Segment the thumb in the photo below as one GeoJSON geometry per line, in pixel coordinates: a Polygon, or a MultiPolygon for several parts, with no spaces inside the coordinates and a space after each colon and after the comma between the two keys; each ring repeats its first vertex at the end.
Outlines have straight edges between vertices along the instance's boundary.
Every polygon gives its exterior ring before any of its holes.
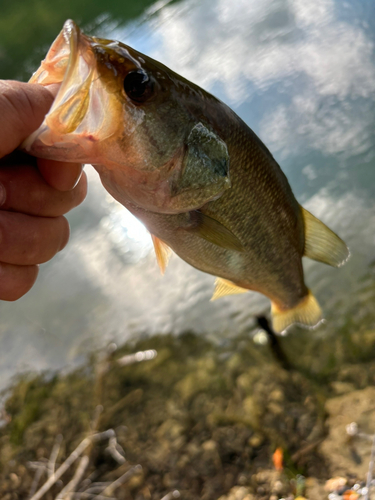
{"type": "Polygon", "coordinates": [[[53,96],[47,89],[37,84],[31,84],[7,80],[0,80],[0,158],[10,153],[14,150],[41,124],[53,101],[53,96]]]}

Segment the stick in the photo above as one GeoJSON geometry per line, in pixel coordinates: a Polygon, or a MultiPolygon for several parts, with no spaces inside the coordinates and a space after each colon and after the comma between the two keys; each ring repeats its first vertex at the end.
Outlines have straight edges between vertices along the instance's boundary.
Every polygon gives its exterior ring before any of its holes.
{"type": "Polygon", "coordinates": [[[161,500],[172,500],[180,497],[180,492],[178,490],[174,490],[174,491],[169,493],[162,498],[161,500]]]}
{"type": "Polygon", "coordinates": [[[36,490],[40,480],[45,470],[45,466],[39,466],[36,471],[34,477],[30,490],[29,495],[31,498],[33,494],[34,494],[36,490]]]}
{"type": "Polygon", "coordinates": [[[114,431],[110,429],[104,432],[95,434],[83,440],[65,461],[47,481],[29,500],[39,500],[60,478],[79,457],[91,443],[93,441],[97,441],[108,438],[112,437],[114,435],[114,431]]]}
{"type": "Polygon", "coordinates": [[[104,485],[98,486],[91,486],[84,491],[85,494],[90,494],[93,496],[99,494],[101,494],[106,487],[110,484],[112,484],[109,482],[104,485]]]}
{"type": "Polygon", "coordinates": [[[103,496],[104,495],[99,495],[93,496],[95,495],[91,493],[81,492],[76,492],[78,493],[74,493],[74,498],[90,499],[103,500],[117,500],[113,497],[103,496]]]}
{"type": "Polygon", "coordinates": [[[60,451],[60,447],[63,437],[60,433],[56,438],[55,443],[52,450],[47,467],[48,475],[50,477],[52,476],[55,471],[56,460],[59,452],[60,451]]]}
{"type": "Polygon", "coordinates": [[[82,457],[74,475],[70,482],[63,488],[57,496],[55,500],[61,500],[65,498],[68,500],[71,500],[72,496],[70,493],[72,493],[74,489],[78,486],[86,470],[89,463],[89,457],[86,455],[82,457]]]}
{"type": "MultiPolygon", "coordinates": [[[[102,493],[103,496],[110,495],[120,486],[123,484],[134,475],[141,472],[142,468],[142,466],[138,464],[138,465],[134,466],[119,478],[112,483],[107,487],[105,489],[102,493]]],[[[93,497],[97,500],[98,497],[93,497]]]]}
{"type": "Polygon", "coordinates": [[[111,455],[115,461],[116,461],[121,465],[125,463],[126,461],[125,457],[119,452],[119,448],[122,452],[123,451],[122,446],[118,445],[116,437],[115,436],[109,439],[109,445],[106,449],[111,455]]]}

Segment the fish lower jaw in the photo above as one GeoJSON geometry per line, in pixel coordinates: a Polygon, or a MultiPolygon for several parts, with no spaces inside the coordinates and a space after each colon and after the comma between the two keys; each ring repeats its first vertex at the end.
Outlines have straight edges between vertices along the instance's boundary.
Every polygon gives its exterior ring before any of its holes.
{"type": "MultiPolygon", "coordinates": [[[[72,141],[72,139],[67,139],[67,137],[54,137],[42,133],[38,136],[34,136],[35,132],[21,144],[21,149],[33,156],[59,161],[70,162],[92,163],[95,159],[95,156],[88,151],[88,144],[83,147],[82,140],[72,141]]],[[[96,141],[86,141],[93,144],[96,141]]]]}

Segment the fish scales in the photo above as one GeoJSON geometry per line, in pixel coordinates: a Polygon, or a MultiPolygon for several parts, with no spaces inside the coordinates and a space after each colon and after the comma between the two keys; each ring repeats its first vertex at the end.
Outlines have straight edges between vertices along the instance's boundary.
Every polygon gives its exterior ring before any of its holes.
{"type": "Polygon", "coordinates": [[[240,286],[265,293],[278,303],[293,307],[306,294],[301,263],[304,243],[304,231],[301,210],[293,195],[285,177],[269,152],[252,132],[237,116],[225,109],[223,104],[214,101],[215,114],[206,109],[207,116],[214,116],[218,124],[210,123],[217,128],[227,144],[230,156],[231,189],[227,190],[219,199],[211,202],[199,209],[205,214],[216,219],[238,236],[246,250],[242,253],[223,249],[198,237],[182,231],[177,230],[185,225],[181,220],[184,215],[168,216],[142,211],[132,207],[133,214],[144,222],[151,232],[167,243],[174,251],[190,264],[210,274],[221,276],[234,282],[240,286]],[[220,108],[224,110],[221,115],[216,111],[220,108]],[[278,188],[282,182],[284,189],[278,188]],[[225,123],[225,128],[219,125],[225,123]]]}

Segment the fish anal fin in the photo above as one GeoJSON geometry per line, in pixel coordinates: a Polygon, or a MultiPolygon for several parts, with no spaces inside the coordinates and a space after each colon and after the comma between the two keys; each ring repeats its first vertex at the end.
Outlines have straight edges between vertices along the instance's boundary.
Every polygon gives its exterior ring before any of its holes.
{"type": "Polygon", "coordinates": [[[172,251],[168,245],[163,241],[154,235],[152,233],[151,235],[154,247],[156,258],[162,275],[164,275],[167,266],[171,255],[172,251]]]}
{"type": "Polygon", "coordinates": [[[244,248],[241,242],[236,235],[233,234],[230,230],[217,220],[200,212],[198,210],[190,212],[190,226],[181,229],[189,231],[211,243],[228,250],[234,250],[239,252],[243,252],[244,248]]]}
{"type": "Polygon", "coordinates": [[[228,280],[221,278],[217,278],[215,282],[215,289],[211,301],[215,300],[228,295],[240,294],[250,291],[247,289],[243,288],[236,285],[232,282],[228,280]]]}
{"type": "Polygon", "coordinates": [[[325,263],[334,267],[339,267],[344,264],[348,260],[350,253],[345,243],[331,230],[323,223],[302,207],[301,206],[305,230],[305,242],[304,255],[314,260],[325,263]]]}
{"type": "Polygon", "coordinates": [[[274,329],[276,333],[280,333],[286,330],[290,326],[295,323],[311,328],[317,326],[322,320],[322,313],[319,305],[313,294],[309,290],[307,296],[302,299],[294,308],[284,310],[279,307],[273,302],[271,308],[273,329],[274,329]]]}

